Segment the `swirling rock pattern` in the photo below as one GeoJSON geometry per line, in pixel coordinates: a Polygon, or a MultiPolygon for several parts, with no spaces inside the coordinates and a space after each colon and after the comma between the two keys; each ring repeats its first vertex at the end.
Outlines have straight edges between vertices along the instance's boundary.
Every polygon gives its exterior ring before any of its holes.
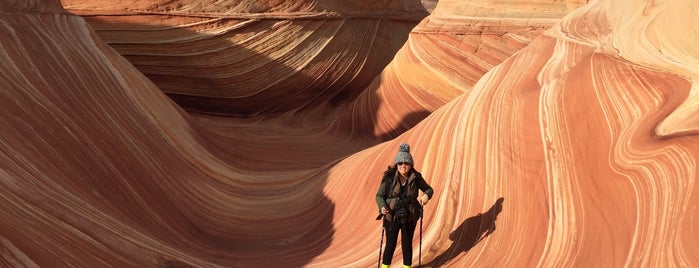
{"type": "Polygon", "coordinates": [[[440,1],[428,17],[419,1],[210,1],[121,1],[107,5],[75,0],[35,1],[0,0],[0,122],[0,265],[10,267],[258,267],[268,265],[287,267],[375,267],[380,233],[373,199],[380,175],[403,142],[410,142],[415,163],[437,193],[427,206],[422,232],[422,264],[429,267],[540,267],[698,266],[699,200],[696,163],[696,87],[699,31],[677,28],[696,18],[697,4],[692,1],[552,1],[505,1],[456,1],[440,1]],[[212,116],[216,112],[238,117],[212,116]]]}
{"type": "Polygon", "coordinates": [[[62,0],[63,4],[72,12],[84,16],[100,37],[112,46],[182,106],[190,110],[245,117],[274,113],[285,113],[325,103],[337,105],[366,87],[404,43],[411,28],[428,14],[419,1],[160,1],[120,1],[111,5],[101,2],[62,0]]]}

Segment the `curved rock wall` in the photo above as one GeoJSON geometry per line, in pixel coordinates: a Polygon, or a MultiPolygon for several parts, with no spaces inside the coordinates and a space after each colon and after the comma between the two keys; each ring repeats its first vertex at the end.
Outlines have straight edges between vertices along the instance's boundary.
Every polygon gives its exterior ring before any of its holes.
{"type": "MultiPolygon", "coordinates": [[[[695,134],[696,30],[676,27],[696,17],[694,1],[649,2],[633,1],[555,1],[549,5],[528,0],[536,9],[511,1],[440,1],[431,16],[409,19],[305,19],[168,14],[171,9],[194,10],[190,2],[122,2],[97,9],[95,2],[63,0],[67,13],[54,1],[30,2],[0,1],[0,122],[0,265],[10,267],[181,267],[263,267],[375,267],[381,233],[374,198],[381,174],[395,156],[399,143],[410,142],[415,165],[437,193],[426,207],[422,230],[422,259],[412,258],[427,267],[541,267],[699,266],[696,219],[699,212],[695,134]],[[195,107],[212,108],[214,102],[200,99],[185,110],[170,87],[205,94],[231,94],[245,100],[219,105],[241,117],[227,117],[191,112],[195,107]],[[376,48],[356,48],[351,37],[371,37],[376,48]],[[238,82],[235,75],[251,79],[228,91],[215,87],[238,82]],[[370,56],[393,48],[395,56],[370,56]],[[205,80],[179,81],[189,73],[205,80]],[[287,75],[291,77],[276,89],[274,83],[287,75]],[[491,8],[504,3],[510,12],[491,8]],[[282,108],[265,106],[269,100],[282,108]]],[[[371,11],[373,15],[411,14],[412,7],[389,1],[323,3],[323,10],[337,4],[340,18],[363,6],[379,6],[391,12],[371,11]]],[[[321,13],[317,2],[278,2],[266,7],[321,13]]],[[[401,263],[400,249],[394,257],[394,266],[401,263]]],[[[417,254],[419,242],[417,234],[412,243],[417,254]]]]}
{"type": "Polygon", "coordinates": [[[187,1],[122,1],[110,3],[63,0],[63,4],[72,12],[84,16],[100,37],[112,46],[182,106],[190,110],[243,117],[284,113],[297,110],[301,107],[316,106],[321,103],[334,105],[355,97],[379,73],[405,41],[411,28],[428,14],[419,1],[187,1]]]}

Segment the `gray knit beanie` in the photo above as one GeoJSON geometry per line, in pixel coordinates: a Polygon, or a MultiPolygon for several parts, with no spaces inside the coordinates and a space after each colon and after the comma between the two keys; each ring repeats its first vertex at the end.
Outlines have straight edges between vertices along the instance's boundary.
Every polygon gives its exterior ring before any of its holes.
{"type": "Polygon", "coordinates": [[[394,165],[402,162],[406,162],[413,166],[413,159],[410,153],[410,146],[406,143],[404,143],[399,146],[399,149],[394,161],[394,165]]]}

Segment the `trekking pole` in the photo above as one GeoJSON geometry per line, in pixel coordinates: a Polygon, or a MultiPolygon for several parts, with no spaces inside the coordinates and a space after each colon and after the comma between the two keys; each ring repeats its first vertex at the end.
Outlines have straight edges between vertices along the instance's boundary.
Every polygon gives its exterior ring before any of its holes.
{"type": "Polygon", "coordinates": [[[381,258],[382,248],[384,236],[384,230],[385,230],[382,225],[382,230],[380,244],[379,248],[378,261],[377,268],[380,268],[381,264],[381,258]]]}
{"type": "Polygon", "coordinates": [[[424,215],[424,205],[422,208],[422,214],[420,218],[420,230],[419,247],[419,255],[418,264],[418,268],[421,268],[421,257],[422,239],[422,231],[423,227],[422,223],[424,215]]]}

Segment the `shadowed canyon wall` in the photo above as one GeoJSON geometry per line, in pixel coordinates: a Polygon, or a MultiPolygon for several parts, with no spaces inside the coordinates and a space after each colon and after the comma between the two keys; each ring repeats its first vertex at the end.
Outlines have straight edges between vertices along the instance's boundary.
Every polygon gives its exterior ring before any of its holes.
{"type": "MultiPolygon", "coordinates": [[[[415,234],[413,263],[431,267],[654,267],[699,265],[697,156],[696,88],[699,66],[698,30],[683,26],[693,21],[699,8],[694,1],[450,1],[246,1],[30,1],[0,0],[0,122],[0,266],[7,267],[363,267],[376,266],[380,230],[374,198],[382,172],[393,159],[401,142],[410,143],[416,167],[436,191],[427,207],[422,229],[422,260],[418,260],[419,236],[415,234]]],[[[399,267],[402,257],[398,248],[392,264],[399,267]]]]}
{"type": "Polygon", "coordinates": [[[112,46],[182,106],[190,110],[237,116],[249,116],[284,113],[325,103],[336,104],[356,95],[375,77],[404,43],[411,28],[428,14],[419,1],[123,1],[114,4],[107,4],[97,1],[76,1],[66,0],[62,3],[72,12],[84,16],[100,37],[112,46]]]}

